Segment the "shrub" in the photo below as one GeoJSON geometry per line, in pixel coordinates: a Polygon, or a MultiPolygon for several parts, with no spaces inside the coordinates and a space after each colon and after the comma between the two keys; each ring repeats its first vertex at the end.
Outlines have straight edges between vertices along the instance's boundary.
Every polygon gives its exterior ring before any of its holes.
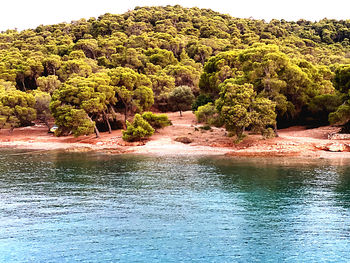
{"type": "Polygon", "coordinates": [[[216,112],[215,106],[210,102],[205,105],[201,106],[198,107],[197,111],[195,111],[195,115],[197,119],[197,121],[201,123],[202,122],[207,123],[210,117],[212,117],[216,112]]]}
{"type": "Polygon", "coordinates": [[[211,125],[213,125],[217,127],[221,127],[223,124],[223,122],[218,113],[214,105],[210,102],[205,105],[198,107],[198,109],[195,113],[196,118],[199,123],[205,123],[211,125]]]}
{"type": "Polygon", "coordinates": [[[167,115],[165,114],[155,114],[151,112],[145,112],[142,114],[142,118],[146,120],[154,129],[164,128],[164,127],[172,125],[171,121],[169,120],[167,115]]]}
{"type": "Polygon", "coordinates": [[[266,139],[272,138],[276,137],[276,135],[275,131],[271,128],[270,127],[266,129],[262,132],[263,137],[266,139]]]}
{"type": "Polygon", "coordinates": [[[136,114],[132,123],[131,123],[127,121],[127,129],[122,131],[123,134],[122,139],[128,142],[141,140],[149,137],[154,134],[154,130],[150,124],[144,119],[142,117],[140,114],[136,114]]]}

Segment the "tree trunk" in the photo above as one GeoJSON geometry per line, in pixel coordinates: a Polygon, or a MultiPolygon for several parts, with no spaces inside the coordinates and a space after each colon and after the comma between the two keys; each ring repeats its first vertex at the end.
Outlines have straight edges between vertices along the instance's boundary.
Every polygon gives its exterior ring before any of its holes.
{"type": "Polygon", "coordinates": [[[96,134],[96,138],[100,138],[100,133],[96,126],[97,125],[94,125],[94,129],[96,134]]]}
{"type": "Polygon", "coordinates": [[[24,84],[24,80],[23,78],[22,83],[24,91],[26,91],[25,82],[24,84]]]}
{"type": "MultiPolygon", "coordinates": [[[[97,128],[96,124],[94,124],[94,129],[96,136],[96,138],[100,138],[100,133],[98,129],[97,128]]],[[[91,122],[93,122],[92,118],[89,116],[88,117],[91,122]]]]}
{"type": "Polygon", "coordinates": [[[110,107],[112,114],[113,119],[116,120],[117,116],[116,112],[113,106],[111,104],[110,107]]]}
{"type": "Polygon", "coordinates": [[[236,138],[235,143],[238,143],[242,142],[242,141],[244,137],[243,135],[245,130],[245,127],[241,128],[236,130],[236,138]]]}
{"type": "Polygon", "coordinates": [[[111,135],[112,131],[111,126],[107,115],[105,111],[103,111],[104,117],[108,126],[109,132],[111,135]]]}
{"type": "Polygon", "coordinates": [[[277,123],[275,123],[274,126],[274,132],[276,137],[279,137],[277,127],[277,123]]]}

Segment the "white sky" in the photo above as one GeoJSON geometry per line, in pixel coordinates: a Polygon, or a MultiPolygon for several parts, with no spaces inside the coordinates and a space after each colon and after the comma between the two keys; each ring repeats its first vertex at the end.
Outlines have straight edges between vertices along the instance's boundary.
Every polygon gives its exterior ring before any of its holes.
{"type": "Polygon", "coordinates": [[[185,7],[192,7],[209,8],[222,13],[229,14],[234,17],[264,19],[268,21],[273,18],[291,20],[295,21],[301,18],[313,21],[325,18],[346,19],[350,19],[350,0],[210,0],[141,0],[54,0],[2,0],[0,11],[0,30],[3,30],[16,28],[20,30],[28,28],[34,28],[41,24],[51,24],[63,22],[68,22],[82,18],[97,17],[105,13],[121,14],[137,6],[157,6],[174,5],[178,4],[185,7]]]}

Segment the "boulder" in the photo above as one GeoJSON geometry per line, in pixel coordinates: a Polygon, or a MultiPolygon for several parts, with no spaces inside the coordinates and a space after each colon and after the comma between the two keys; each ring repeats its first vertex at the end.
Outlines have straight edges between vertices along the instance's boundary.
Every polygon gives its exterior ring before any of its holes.
{"type": "Polygon", "coordinates": [[[180,142],[186,144],[192,143],[193,141],[193,140],[187,137],[178,137],[174,139],[176,140],[174,141],[180,142]]]}
{"type": "Polygon", "coordinates": [[[325,144],[320,145],[316,145],[316,149],[317,148],[321,150],[333,152],[342,152],[346,150],[347,146],[348,145],[337,143],[331,143],[333,144],[329,144],[323,145],[325,144]]]}
{"type": "Polygon", "coordinates": [[[337,143],[333,144],[332,144],[328,146],[328,151],[333,152],[341,152],[345,151],[346,147],[344,144],[340,144],[337,143]]]}

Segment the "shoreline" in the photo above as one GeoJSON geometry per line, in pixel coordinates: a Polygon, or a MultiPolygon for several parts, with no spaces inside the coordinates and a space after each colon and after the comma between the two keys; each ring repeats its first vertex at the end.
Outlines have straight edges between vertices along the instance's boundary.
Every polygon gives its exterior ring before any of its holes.
{"type": "Polygon", "coordinates": [[[103,148],[73,148],[63,148],[41,149],[30,147],[4,147],[4,145],[0,144],[0,150],[9,150],[12,156],[16,155],[20,156],[25,155],[43,155],[53,153],[58,154],[63,153],[91,154],[108,158],[112,156],[121,156],[125,157],[130,156],[150,157],[160,158],[158,157],[171,158],[208,158],[213,161],[223,162],[224,166],[226,161],[233,162],[242,162],[253,163],[256,165],[264,167],[264,166],[275,165],[299,167],[303,165],[311,166],[315,165],[320,166],[320,165],[325,166],[331,165],[336,166],[350,166],[350,152],[343,153],[339,152],[334,153],[330,152],[313,152],[313,154],[308,153],[287,153],[265,152],[253,152],[237,151],[210,147],[187,146],[190,150],[181,153],[173,151],[162,152],[156,151],[146,151],[146,147],[142,146],[132,146],[131,148],[127,147],[127,149],[103,148]],[[212,151],[207,151],[208,147],[212,151]],[[18,150],[18,152],[13,152],[13,150],[18,150]],[[138,149],[144,149],[141,151],[138,149]],[[218,149],[220,151],[214,151],[218,149]]]}
{"type": "MultiPolygon", "coordinates": [[[[147,141],[144,145],[137,145],[137,142],[132,145],[109,145],[97,144],[74,142],[75,143],[57,142],[40,142],[31,140],[27,141],[14,140],[9,142],[0,141],[0,149],[13,150],[26,150],[25,154],[59,151],[68,152],[94,152],[117,155],[120,154],[145,155],[162,156],[219,156],[245,158],[249,159],[260,158],[295,158],[299,159],[303,158],[308,159],[350,159],[350,152],[332,152],[319,149],[281,149],[280,143],[273,146],[266,147],[242,147],[238,148],[222,147],[216,147],[205,145],[198,145],[194,143],[190,144],[185,144],[173,141],[169,138],[157,139],[147,141]]],[[[281,142],[285,142],[282,138],[281,142]]],[[[269,140],[262,140],[265,142],[269,140]]]]}
{"type": "Polygon", "coordinates": [[[264,158],[268,157],[277,158],[282,157],[316,159],[350,159],[350,140],[328,140],[328,135],[338,132],[339,128],[328,126],[311,129],[299,126],[279,130],[279,137],[270,139],[263,139],[260,135],[250,134],[239,144],[234,144],[233,138],[228,137],[225,129],[213,127],[208,131],[199,128],[203,125],[196,123],[194,114],[189,111],[183,113],[183,118],[176,113],[168,113],[169,118],[174,125],[158,130],[148,141],[130,143],[122,141],[122,130],[116,130],[111,133],[101,131],[101,137],[97,138],[93,135],[75,138],[71,136],[63,137],[56,137],[52,134],[47,134],[47,127],[39,125],[15,129],[11,134],[6,130],[0,130],[0,148],[40,151],[50,151],[57,150],[71,152],[84,152],[93,151],[111,154],[135,154],[191,156],[205,155],[210,156],[221,156],[255,158],[260,157],[264,158]],[[187,144],[175,141],[179,137],[188,137],[193,143],[187,144]]]}

